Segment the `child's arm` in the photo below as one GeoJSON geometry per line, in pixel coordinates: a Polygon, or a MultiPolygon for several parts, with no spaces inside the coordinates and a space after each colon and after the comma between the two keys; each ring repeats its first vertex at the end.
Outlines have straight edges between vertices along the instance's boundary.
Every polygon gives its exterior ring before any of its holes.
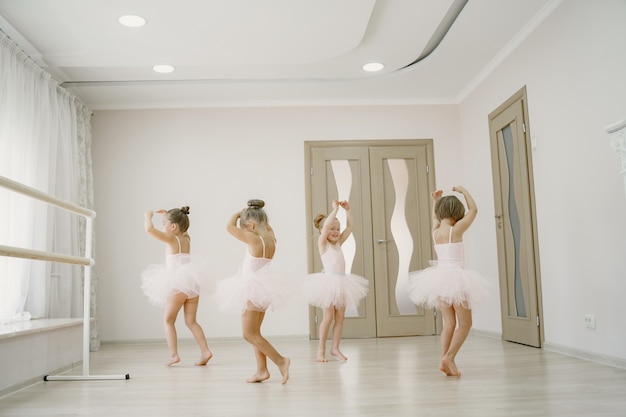
{"type": "MultiPolygon", "coordinates": [[[[158,240],[170,244],[174,238],[173,236],[159,230],[154,227],[152,220],[153,215],[153,211],[146,211],[144,214],[144,224],[145,230],[149,235],[158,240]]],[[[158,213],[162,212],[159,209],[158,213]]]]}
{"type": "Polygon", "coordinates": [[[255,243],[256,239],[255,238],[257,235],[253,233],[238,226],[238,221],[241,215],[241,210],[232,215],[229,219],[227,223],[227,231],[233,236],[239,240],[247,244],[255,243]]]}
{"type": "Polygon", "coordinates": [[[318,239],[318,245],[320,250],[320,254],[324,253],[328,240],[328,236],[332,224],[336,218],[336,215],[338,211],[339,206],[339,202],[335,200],[332,204],[333,209],[327,216],[324,220],[322,228],[320,230],[320,235],[318,239]]]}
{"type": "Polygon", "coordinates": [[[339,243],[342,244],[345,242],[352,232],[353,228],[353,218],[348,201],[343,201],[339,203],[343,208],[346,212],[346,227],[342,232],[339,239],[339,243]]]}
{"type": "Polygon", "coordinates": [[[475,219],[477,214],[477,206],[473,198],[469,192],[465,188],[461,186],[456,186],[452,188],[452,190],[460,193],[464,196],[468,210],[466,212],[463,218],[456,222],[454,229],[458,232],[463,233],[468,229],[475,219]]]}
{"type": "Polygon", "coordinates": [[[432,191],[431,196],[433,200],[432,205],[432,225],[433,223],[432,230],[433,232],[439,228],[440,226],[440,221],[437,216],[435,212],[435,208],[437,203],[441,198],[443,194],[443,190],[437,190],[433,192],[432,191]]]}

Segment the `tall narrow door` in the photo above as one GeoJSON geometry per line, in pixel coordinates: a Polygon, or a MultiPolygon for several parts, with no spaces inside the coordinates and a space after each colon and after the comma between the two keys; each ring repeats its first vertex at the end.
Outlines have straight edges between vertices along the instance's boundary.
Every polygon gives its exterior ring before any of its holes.
{"type": "Polygon", "coordinates": [[[431,193],[434,188],[434,182],[429,174],[430,165],[428,145],[418,146],[376,146],[370,148],[370,159],[372,190],[372,203],[376,306],[377,336],[382,337],[388,336],[431,335],[436,334],[436,317],[434,311],[414,305],[407,296],[408,272],[425,268],[434,256],[431,235],[431,193]]]}
{"type": "MultiPolygon", "coordinates": [[[[346,262],[347,271],[367,278],[370,283],[370,291],[365,299],[356,310],[346,310],[343,337],[376,337],[374,290],[372,254],[370,177],[369,172],[369,153],[367,147],[312,147],[310,157],[311,162],[310,175],[310,213],[307,223],[311,226],[316,214],[326,214],[330,212],[333,200],[349,200],[353,218],[353,233],[342,246],[346,262]]],[[[313,263],[311,272],[320,272],[322,268],[317,241],[320,231],[311,229],[309,246],[313,263]]],[[[313,311],[310,329],[315,338],[319,337],[318,333],[319,322],[322,317],[322,310],[317,308],[313,311]]],[[[346,224],[345,211],[339,210],[337,217],[340,222],[342,231],[346,224]]]]}
{"type": "Polygon", "coordinates": [[[525,89],[522,89],[489,116],[495,205],[495,217],[497,238],[500,290],[503,339],[540,348],[542,339],[541,322],[541,300],[536,218],[534,204],[534,193],[525,89]]]}
{"type": "MultiPolygon", "coordinates": [[[[429,173],[432,162],[432,140],[416,141],[352,142],[307,142],[307,159],[310,164],[308,223],[319,213],[328,213],[333,199],[349,199],[354,220],[353,238],[343,244],[348,272],[365,276],[370,281],[370,292],[357,311],[347,311],[343,337],[374,337],[435,334],[439,320],[432,310],[424,310],[411,303],[407,296],[408,272],[426,267],[433,255],[430,234],[430,193],[434,185],[434,176],[429,173]]],[[[317,244],[318,231],[311,228],[309,247],[310,256],[309,271],[316,272],[322,269],[317,244]]],[[[322,316],[322,310],[311,308],[310,332],[312,337],[317,339],[318,323],[322,316]]],[[[346,221],[339,217],[343,229],[346,221]]]]}

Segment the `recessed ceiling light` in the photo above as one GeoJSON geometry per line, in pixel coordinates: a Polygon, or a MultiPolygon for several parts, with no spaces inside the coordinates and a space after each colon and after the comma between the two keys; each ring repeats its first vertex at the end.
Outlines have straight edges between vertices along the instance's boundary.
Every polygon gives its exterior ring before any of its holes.
{"type": "Polygon", "coordinates": [[[374,63],[370,63],[366,64],[363,66],[363,70],[370,72],[376,72],[381,70],[384,68],[384,64],[380,63],[372,62],[374,63]]]}
{"type": "Polygon", "coordinates": [[[119,23],[125,26],[130,27],[140,27],[144,25],[145,25],[146,21],[143,17],[135,15],[124,15],[118,18],[119,23]]]}
{"type": "Polygon", "coordinates": [[[175,69],[173,66],[169,65],[155,65],[153,68],[154,71],[160,73],[170,73],[174,71],[175,69]]]}

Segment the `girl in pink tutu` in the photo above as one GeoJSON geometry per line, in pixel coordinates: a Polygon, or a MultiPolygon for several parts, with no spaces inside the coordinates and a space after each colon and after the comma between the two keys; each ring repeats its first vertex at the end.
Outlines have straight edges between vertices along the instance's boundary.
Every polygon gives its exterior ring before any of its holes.
{"type": "Polygon", "coordinates": [[[287,296],[287,286],[282,277],[272,271],[271,264],[276,248],[276,239],[263,208],[265,203],[261,200],[249,200],[247,208],[237,212],[227,222],[227,231],[236,238],[247,245],[242,267],[237,275],[217,282],[215,298],[219,308],[228,311],[234,311],[241,314],[243,338],[253,346],[258,370],[247,382],[262,382],[271,377],[267,367],[267,356],[275,363],[282,376],[282,384],[286,383],[289,377],[290,359],[281,355],[261,334],[261,326],[267,309],[279,306],[287,296]]]}
{"type": "Polygon", "coordinates": [[[145,211],[145,229],[148,234],[166,245],[166,261],[164,265],[150,265],[141,273],[142,283],[142,289],[152,304],[165,307],[164,320],[165,334],[170,354],[167,366],[180,362],[177,346],[177,337],[175,322],[180,309],[184,309],[185,323],[190,330],[200,348],[201,353],[200,360],[194,364],[200,366],[205,366],[212,357],[212,353],[209,348],[203,330],[196,320],[201,283],[207,282],[206,273],[198,264],[191,262],[190,253],[190,237],[187,232],[189,225],[189,206],[168,210],[160,210],[156,212],[162,215],[162,231],[155,228],[152,222],[153,211],[145,211]]]}
{"type": "Polygon", "coordinates": [[[346,307],[357,307],[361,300],[368,294],[368,280],[363,277],[346,272],[345,261],[341,246],[351,234],[353,225],[349,202],[335,200],[332,204],[332,211],[327,215],[319,214],[314,221],[315,226],[321,231],[318,240],[318,246],[323,266],[323,272],[307,275],[304,285],[304,292],[309,304],[323,309],[323,317],[319,327],[319,341],[316,360],[320,362],[327,362],[326,355],[326,346],[327,334],[333,321],[331,354],[341,360],[348,360],[339,349],[345,316],[346,307]],[[335,218],[340,206],[346,211],[346,228],[341,232],[339,219],[335,218]]]}
{"type": "Polygon", "coordinates": [[[479,305],[486,295],[487,282],[478,272],[464,269],[463,235],[473,222],[477,214],[477,207],[473,198],[464,187],[456,186],[451,189],[463,195],[467,205],[467,212],[461,201],[454,195],[442,197],[442,189],[432,192],[433,204],[433,237],[437,260],[434,266],[409,274],[409,297],[414,303],[429,308],[439,308],[443,315],[443,329],[440,337],[442,357],[439,369],[448,376],[460,376],[461,374],[455,363],[455,357],[466,339],[472,325],[472,309],[479,305]]]}

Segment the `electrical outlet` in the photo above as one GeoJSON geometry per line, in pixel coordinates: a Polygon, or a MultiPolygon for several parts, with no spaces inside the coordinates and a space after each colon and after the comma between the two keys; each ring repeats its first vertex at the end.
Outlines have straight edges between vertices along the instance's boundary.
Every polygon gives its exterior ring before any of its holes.
{"type": "Polygon", "coordinates": [[[594,315],[592,314],[586,314],[584,317],[585,322],[585,326],[588,328],[595,329],[596,327],[596,320],[594,315]]]}

